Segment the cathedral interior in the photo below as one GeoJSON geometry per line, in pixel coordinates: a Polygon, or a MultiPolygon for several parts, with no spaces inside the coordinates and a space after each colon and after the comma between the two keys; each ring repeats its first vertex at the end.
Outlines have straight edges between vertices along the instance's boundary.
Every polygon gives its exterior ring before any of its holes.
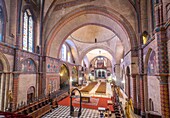
{"type": "Polygon", "coordinates": [[[161,118],[170,118],[170,38],[170,0],[0,0],[0,117],[9,118],[69,118],[73,117],[88,118],[161,118]]]}

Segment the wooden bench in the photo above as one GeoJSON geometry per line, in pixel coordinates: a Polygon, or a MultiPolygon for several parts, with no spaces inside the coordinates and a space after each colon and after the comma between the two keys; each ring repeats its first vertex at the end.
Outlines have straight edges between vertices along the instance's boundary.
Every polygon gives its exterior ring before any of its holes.
{"type": "Polygon", "coordinates": [[[39,118],[47,113],[51,111],[51,107],[49,103],[48,105],[42,107],[37,110],[32,112],[33,113],[28,114],[28,116],[31,116],[33,118],[39,118]]]}
{"type": "Polygon", "coordinates": [[[82,102],[85,102],[90,103],[90,97],[86,96],[82,96],[82,102]]]}

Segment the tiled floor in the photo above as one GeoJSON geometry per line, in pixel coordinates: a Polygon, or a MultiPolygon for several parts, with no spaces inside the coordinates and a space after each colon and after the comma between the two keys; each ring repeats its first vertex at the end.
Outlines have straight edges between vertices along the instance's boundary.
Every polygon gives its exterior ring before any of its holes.
{"type": "MultiPolygon", "coordinates": [[[[59,107],[55,109],[50,113],[49,113],[42,117],[43,118],[72,118],[70,115],[70,107],[68,106],[60,106],[59,104],[59,107]]],[[[81,118],[99,118],[99,112],[96,110],[90,109],[82,108],[82,113],[80,117],[81,118]]],[[[78,108],[74,109],[77,110],[78,110],[78,108]]]]}

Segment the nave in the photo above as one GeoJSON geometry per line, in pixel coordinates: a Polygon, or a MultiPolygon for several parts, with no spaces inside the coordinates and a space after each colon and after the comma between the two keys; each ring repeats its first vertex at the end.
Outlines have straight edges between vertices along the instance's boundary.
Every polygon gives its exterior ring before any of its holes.
{"type": "MultiPolygon", "coordinates": [[[[83,109],[95,108],[103,116],[110,114],[110,110],[117,117],[125,116],[129,118],[136,115],[143,118],[170,118],[170,25],[170,0],[0,0],[0,115],[13,118],[25,117],[32,118],[39,118],[53,111],[57,110],[57,105],[64,106],[69,107],[71,98],[73,106],[79,107],[80,98],[73,98],[79,95],[79,90],[82,95],[82,103],[83,109]]],[[[74,112],[71,105],[71,115],[80,114],[79,112],[74,112]]]]}

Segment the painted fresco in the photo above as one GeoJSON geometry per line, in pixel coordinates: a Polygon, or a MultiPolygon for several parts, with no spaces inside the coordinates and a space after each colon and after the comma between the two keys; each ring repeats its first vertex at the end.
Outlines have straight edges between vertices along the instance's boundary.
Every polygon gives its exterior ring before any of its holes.
{"type": "Polygon", "coordinates": [[[36,67],[33,61],[34,60],[28,59],[27,59],[21,63],[21,71],[24,72],[30,72],[35,73],[36,71],[36,67]]]}
{"type": "Polygon", "coordinates": [[[156,56],[155,51],[152,51],[148,62],[148,75],[152,76],[155,75],[156,71],[156,56]]]}
{"type": "Polygon", "coordinates": [[[57,85],[56,84],[56,80],[54,79],[49,79],[49,83],[48,88],[50,92],[52,92],[56,91],[57,85]]]}
{"type": "Polygon", "coordinates": [[[59,71],[58,60],[50,58],[46,58],[46,63],[47,61],[46,67],[46,71],[52,73],[58,73],[59,71]]]}

